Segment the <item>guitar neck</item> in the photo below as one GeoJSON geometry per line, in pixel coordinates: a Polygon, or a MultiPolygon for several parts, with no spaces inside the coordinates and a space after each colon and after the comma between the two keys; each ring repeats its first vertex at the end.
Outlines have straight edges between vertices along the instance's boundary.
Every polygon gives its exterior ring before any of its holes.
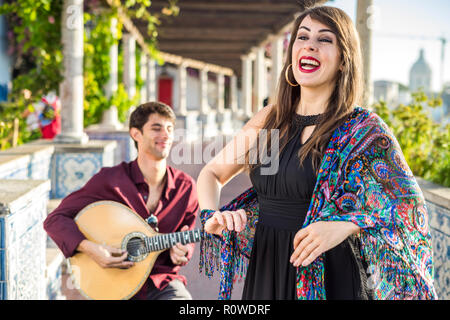
{"type": "Polygon", "coordinates": [[[195,229],[193,230],[164,234],[159,234],[155,236],[145,238],[145,244],[147,252],[151,252],[164,250],[170,248],[174,246],[178,243],[185,245],[189,243],[199,242],[201,237],[201,229],[195,229]]]}

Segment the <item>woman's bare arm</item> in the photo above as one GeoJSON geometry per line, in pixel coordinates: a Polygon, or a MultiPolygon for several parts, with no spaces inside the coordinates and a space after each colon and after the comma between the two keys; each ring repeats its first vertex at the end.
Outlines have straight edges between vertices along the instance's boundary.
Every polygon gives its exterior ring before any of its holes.
{"type": "Polygon", "coordinates": [[[236,135],[201,171],[197,180],[197,186],[200,209],[212,209],[217,210],[219,205],[220,195],[221,188],[233,178],[244,170],[244,159],[245,155],[249,149],[254,143],[258,134],[264,123],[265,118],[270,111],[271,107],[267,106],[254,115],[236,135]]]}
{"type": "Polygon", "coordinates": [[[233,230],[240,233],[246,226],[246,214],[244,210],[218,212],[219,206],[221,188],[234,177],[243,171],[245,167],[245,156],[250,147],[255,143],[258,134],[263,126],[266,117],[272,108],[268,106],[254,115],[230,142],[202,169],[197,180],[197,187],[199,203],[201,209],[207,209],[216,210],[212,217],[207,220],[205,224],[205,232],[221,235],[224,229],[233,230]]]}

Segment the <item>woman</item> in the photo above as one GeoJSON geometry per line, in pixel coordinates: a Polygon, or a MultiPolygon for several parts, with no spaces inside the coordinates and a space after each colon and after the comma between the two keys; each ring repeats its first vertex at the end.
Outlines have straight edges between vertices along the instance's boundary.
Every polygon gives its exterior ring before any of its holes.
{"type": "Polygon", "coordinates": [[[201,217],[205,232],[201,247],[201,267],[205,266],[207,274],[211,275],[215,267],[221,266],[221,285],[219,298],[229,300],[235,276],[246,274],[242,299],[432,299],[436,297],[433,285],[433,270],[431,240],[423,196],[403,157],[397,142],[382,120],[375,114],[355,106],[361,94],[362,70],[358,36],[350,18],[340,9],[325,6],[308,9],[295,22],[279,87],[276,103],[259,111],[234,138],[201,172],[198,178],[198,189],[201,217]],[[242,171],[248,169],[253,187],[219,210],[220,188],[242,171]],[[277,139],[260,135],[262,129],[279,131],[280,150],[275,152],[279,163],[277,173],[263,174],[268,165],[253,157],[258,146],[274,155],[272,151],[277,139]],[[222,163],[221,159],[230,158],[230,153],[236,161],[244,157],[245,161],[222,163]],[[245,142],[246,137],[251,147],[247,148],[245,142]]]}

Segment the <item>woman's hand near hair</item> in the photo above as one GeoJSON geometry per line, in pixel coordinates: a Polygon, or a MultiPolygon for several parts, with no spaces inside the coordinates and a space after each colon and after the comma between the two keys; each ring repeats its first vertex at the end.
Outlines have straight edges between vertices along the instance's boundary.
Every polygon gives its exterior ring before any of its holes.
{"type": "Polygon", "coordinates": [[[236,211],[216,211],[211,218],[208,219],[205,223],[205,231],[212,234],[221,235],[225,228],[230,231],[240,232],[244,230],[247,222],[246,213],[244,209],[240,209],[236,211]]]}
{"type": "Polygon", "coordinates": [[[352,222],[324,221],[320,221],[311,224],[297,232],[294,238],[294,251],[289,261],[296,267],[301,266],[307,266],[323,253],[333,248],[343,242],[347,237],[360,231],[360,228],[352,222]]]}

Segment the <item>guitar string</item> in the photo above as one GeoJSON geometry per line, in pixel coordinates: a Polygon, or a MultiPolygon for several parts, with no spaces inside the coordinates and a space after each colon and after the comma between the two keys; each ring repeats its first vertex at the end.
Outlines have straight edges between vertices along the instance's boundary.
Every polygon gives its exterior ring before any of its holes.
{"type": "MultiPolygon", "coordinates": [[[[140,239],[136,240],[130,240],[127,245],[127,249],[133,251],[135,251],[140,248],[146,248],[146,245],[144,241],[140,239]]],[[[195,238],[194,236],[194,241],[190,241],[189,243],[191,242],[195,242],[195,238]]],[[[165,244],[166,243],[168,242],[163,240],[165,244]]],[[[169,244],[170,243],[171,239],[169,239],[169,244]]],[[[177,243],[176,241],[175,243],[177,243]]]]}
{"type": "MultiPolygon", "coordinates": [[[[132,238],[127,244],[127,249],[134,251],[137,249],[146,247],[145,242],[141,239],[133,240],[132,238]]],[[[168,239],[169,243],[171,239],[168,239]]],[[[194,241],[195,239],[195,233],[194,236],[194,241]]],[[[162,241],[166,242],[164,239],[162,241]]],[[[151,238],[153,238],[152,236],[151,238]]],[[[176,241],[175,243],[177,243],[176,241]]]]}
{"type": "MultiPolygon", "coordinates": [[[[127,244],[127,248],[134,249],[145,246],[145,242],[141,239],[131,239],[127,244]]],[[[169,242],[174,239],[171,239],[169,238],[168,240],[169,242]]],[[[195,239],[195,234],[194,236],[194,241],[195,239]]],[[[163,241],[166,242],[168,241],[164,241],[164,239],[163,238],[163,241]]],[[[178,241],[174,242],[177,243],[178,241]]]]}

